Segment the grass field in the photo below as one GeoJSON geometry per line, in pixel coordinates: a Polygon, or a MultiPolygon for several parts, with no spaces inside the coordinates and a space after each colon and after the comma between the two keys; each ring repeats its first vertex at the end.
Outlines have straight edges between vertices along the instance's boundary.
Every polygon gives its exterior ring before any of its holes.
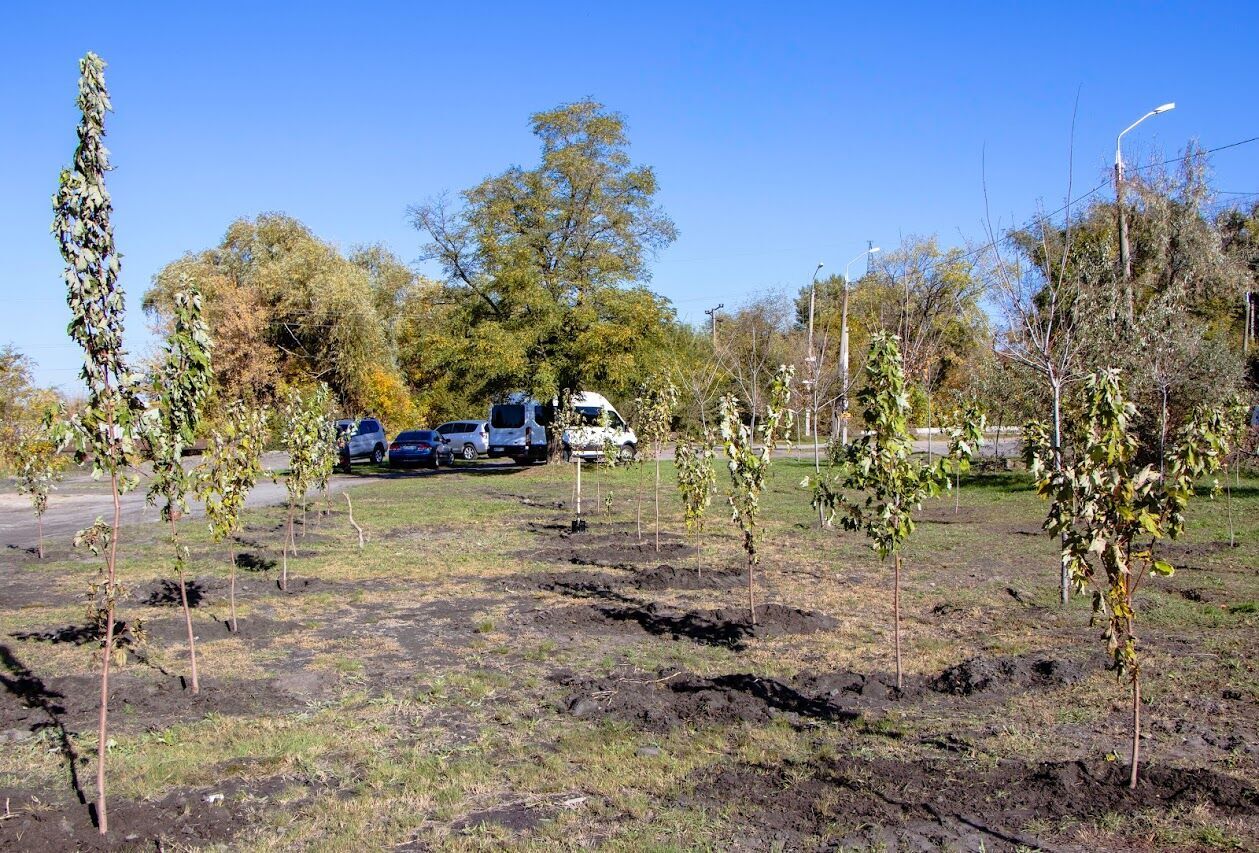
{"type": "MultiPolygon", "coordinates": [[[[481,465],[398,476],[366,469],[350,494],[369,541],[360,553],[343,498],[311,504],[285,593],[276,588],[284,511],[251,511],[238,540],[240,634],[225,630],[228,544],[214,544],[200,521],[182,527],[192,553],[202,692],[183,690],[188,657],[163,527],[125,528],[121,540],[122,576],[131,592],[118,617],[148,634],[114,679],[110,743],[111,838],[113,848],[290,850],[566,848],[653,849],[1256,849],[1259,845],[1259,478],[1245,478],[1231,490],[1236,547],[1230,547],[1225,498],[1193,503],[1186,537],[1164,549],[1178,572],[1146,586],[1138,604],[1146,699],[1143,782],[1133,793],[1125,783],[1128,693],[1115,680],[1084,597],[1058,607],[1056,544],[1038,530],[1046,508],[1021,474],[1000,472],[963,478],[959,513],[950,498],[928,503],[906,552],[904,591],[906,690],[892,688],[891,574],[857,534],[820,529],[799,483],[812,464],[780,459],[766,501],[758,604],[769,604],[755,629],[747,622],[743,555],[723,501],[714,501],[699,557],[684,531],[670,463],[662,463],[661,551],[654,544],[650,465],[643,470],[642,543],[636,525],[637,469],[585,473],[586,532],[572,534],[572,467],[481,465]]],[[[97,563],[54,542],[45,561],[7,554],[0,595],[0,846],[16,849],[102,847],[75,789],[93,801],[98,642],[84,626],[84,595],[97,563]]]]}

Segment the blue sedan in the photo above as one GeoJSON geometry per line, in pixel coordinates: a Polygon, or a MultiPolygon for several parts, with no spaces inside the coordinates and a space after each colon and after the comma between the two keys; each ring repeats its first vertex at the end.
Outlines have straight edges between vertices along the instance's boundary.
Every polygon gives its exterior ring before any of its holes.
{"type": "Polygon", "coordinates": [[[441,464],[453,464],[454,452],[449,443],[437,431],[427,430],[413,430],[403,432],[397,435],[389,446],[388,463],[391,468],[421,465],[437,469],[441,464]]]}

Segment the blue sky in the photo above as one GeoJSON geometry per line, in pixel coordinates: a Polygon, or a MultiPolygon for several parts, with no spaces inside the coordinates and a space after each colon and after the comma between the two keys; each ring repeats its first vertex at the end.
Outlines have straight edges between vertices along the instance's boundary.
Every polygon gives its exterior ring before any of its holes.
{"type": "MultiPolygon", "coordinates": [[[[108,125],[116,230],[131,307],[128,343],[137,352],[152,344],[137,305],[154,272],[172,258],[216,244],[232,218],[284,210],[340,246],[381,241],[407,261],[419,256],[422,239],[407,223],[406,207],[445,190],[456,192],[512,164],[533,164],[538,154],[528,115],[590,95],[626,115],[634,158],[658,170],[661,204],[677,223],[681,238],[655,262],[653,284],[691,322],[717,301],[733,306],[762,290],[804,286],[819,259],[836,272],[871,239],[890,248],[905,234],[938,234],[944,244],[959,244],[982,234],[984,171],[994,216],[1007,223],[1062,204],[1072,112],[1076,97],[1075,183],[1083,191],[1107,177],[1116,132],[1159,103],[1179,104],[1124,139],[1128,163],[1175,153],[1191,138],[1210,148],[1259,135],[1253,68],[1259,3],[756,4],[361,4],[295,4],[8,4],[0,48],[0,344],[12,343],[36,360],[38,381],[73,388],[80,352],[68,342],[60,258],[48,230],[57,174],[73,155],[77,58],[90,48],[103,56],[116,112],[108,125]]],[[[1259,193],[1259,142],[1220,152],[1213,160],[1218,190],[1259,193]]]]}

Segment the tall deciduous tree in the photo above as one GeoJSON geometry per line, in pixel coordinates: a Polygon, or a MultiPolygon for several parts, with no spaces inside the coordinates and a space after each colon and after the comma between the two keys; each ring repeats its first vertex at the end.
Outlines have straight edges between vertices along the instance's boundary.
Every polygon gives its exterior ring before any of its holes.
{"type": "Polygon", "coordinates": [[[114,616],[118,595],[116,568],[118,533],[121,514],[120,495],[136,485],[127,471],[139,458],[137,438],[142,434],[146,410],[139,395],[137,379],[129,369],[123,347],[124,293],[118,281],[121,266],[113,235],[112,202],[104,179],[111,166],[103,143],[105,114],[112,109],[104,79],[105,62],[90,52],[80,62],[78,143],[72,165],[61,173],[54,204],[53,232],[66,264],[67,301],[71,311],[70,336],[85,349],[81,376],[87,388],[87,399],[81,411],[66,422],[65,439],[74,444],[79,460],[92,459],[94,476],[108,476],[114,503],[113,525],[95,524],[93,541],[108,540],[100,588],[103,599],[104,642],[102,652],[97,779],[97,817],[100,833],[107,834],[106,769],[110,663],[114,652],[114,616]]]}
{"type": "Polygon", "coordinates": [[[534,115],[531,128],[541,143],[541,162],[532,169],[514,167],[462,193],[463,206],[455,207],[440,199],[411,209],[415,226],[428,236],[427,254],[442,266],[455,304],[451,319],[457,332],[438,342],[448,364],[481,365],[480,371],[461,370],[460,381],[475,383],[483,398],[521,388],[544,400],[563,391],[618,384],[642,369],[641,353],[659,339],[669,314],[662,300],[639,286],[649,278],[649,257],[676,238],[675,226],[653,203],[658,184],[652,168],[631,164],[623,118],[588,99],[534,115]]]}
{"type": "Polygon", "coordinates": [[[1156,556],[1153,545],[1161,538],[1178,536],[1184,529],[1186,507],[1199,479],[1218,470],[1227,450],[1225,417],[1219,409],[1198,408],[1183,428],[1180,439],[1167,462],[1164,477],[1155,466],[1137,463],[1138,442],[1131,427],[1137,409],[1123,397],[1117,370],[1094,372],[1086,380],[1080,444],[1070,465],[1056,466],[1047,428],[1042,422],[1029,424],[1027,457],[1040,494],[1052,500],[1044,528],[1061,537],[1063,564],[1077,590],[1092,589],[1094,617],[1106,620],[1105,637],[1119,678],[1128,680],[1131,690],[1131,750],[1130,787],[1136,788],[1140,753],[1141,689],[1135,595],[1146,576],[1173,574],[1174,566],[1156,556]]]}
{"type": "Polygon", "coordinates": [[[778,368],[770,384],[764,417],[761,422],[759,432],[761,443],[759,450],[753,447],[752,432],[743,421],[736,396],[726,395],[721,400],[721,432],[731,479],[731,489],[728,495],[733,520],[743,534],[743,546],[747,556],[749,613],[751,625],[756,625],[755,600],[755,566],[759,563],[757,519],[759,515],[759,498],[765,486],[774,448],[790,431],[794,418],[790,407],[794,370],[792,366],[784,365],[778,368]]]}
{"type": "Polygon", "coordinates": [[[897,689],[902,689],[900,597],[903,546],[915,528],[912,515],[925,498],[935,495],[948,482],[947,459],[942,459],[935,465],[925,466],[912,458],[912,437],[907,424],[909,405],[897,336],[879,332],[872,340],[864,373],[864,385],[856,397],[862,408],[866,432],[845,449],[846,470],[842,487],[865,493],[861,500],[840,492],[834,499],[845,529],[864,531],[880,558],[894,557],[893,611],[897,689]]]}
{"type": "Polygon", "coordinates": [[[168,523],[188,636],[192,692],[200,692],[194,633],[186,588],[185,571],[188,551],[178,541],[178,520],[187,509],[186,495],[192,485],[191,477],[182,465],[183,450],[195,440],[204,404],[212,383],[211,344],[202,314],[200,292],[185,282],[185,288],[175,294],[173,327],[164,347],[165,357],[153,384],[158,394],[157,418],[146,435],[152,464],[152,478],[147,497],[150,505],[162,499],[161,515],[168,523]]]}

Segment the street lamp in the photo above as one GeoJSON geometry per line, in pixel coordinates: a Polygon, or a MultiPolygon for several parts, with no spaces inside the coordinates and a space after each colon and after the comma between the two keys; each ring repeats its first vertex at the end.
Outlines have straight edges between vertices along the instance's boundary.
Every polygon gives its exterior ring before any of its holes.
{"type": "MultiPolygon", "coordinates": [[[[1122,137],[1150,117],[1173,110],[1176,105],[1173,101],[1154,108],[1119,133],[1116,140],[1114,175],[1120,237],[1122,280],[1126,282],[1131,279],[1131,262],[1126,218],[1124,210],[1123,187],[1123,166],[1121,144],[1122,137]]],[[[1128,292],[1128,306],[1129,320],[1132,316],[1133,306],[1132,293],[1128,292]]]]}
{"type": "Polygon", "coordinates": [[[849,271],[852,263],[864,257],[871,255],[880,251],[880,247],[871,247],[855,257],[846,264],[845,270],[841,312],[840,353],[839,355],[841,378],[841,441],[845,446],[848,442],[848,423],[847,414],[849,398],[849,340],[848,317],[849,271]]]}

